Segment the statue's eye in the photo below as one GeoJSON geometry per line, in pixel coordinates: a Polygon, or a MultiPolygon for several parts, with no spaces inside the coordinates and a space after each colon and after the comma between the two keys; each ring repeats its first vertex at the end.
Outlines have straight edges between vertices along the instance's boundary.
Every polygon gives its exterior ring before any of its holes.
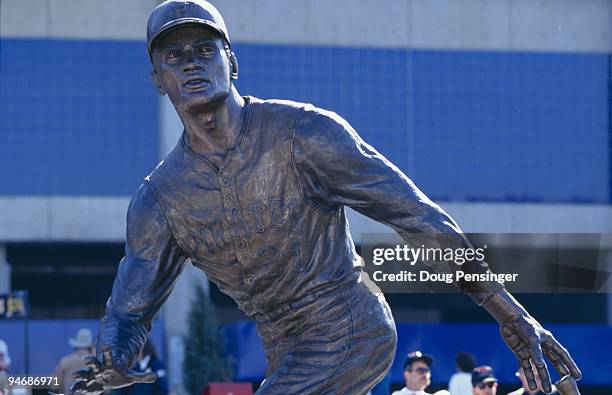
{"type": "Polygon", "coordinates": [[[214,53],[215,48],[210,46],[202,46],[198,48],[197,49],[198,53],[202,55],[210,55],[214,53]]]}
{"type": "Polygon", "coordinates": [[[169,62],[175,62],[178,60],[182,57],[182,55],[181,51],[177,50],[171,50],[167,52],[166,56],[166,60],[169,62]]]}

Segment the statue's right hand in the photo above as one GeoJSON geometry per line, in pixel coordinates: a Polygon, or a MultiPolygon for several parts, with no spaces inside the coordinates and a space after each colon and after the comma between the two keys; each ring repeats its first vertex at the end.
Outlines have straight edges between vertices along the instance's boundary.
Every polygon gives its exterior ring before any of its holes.
{"type": "Polygon", "coordinates": [[[129,371],[119,366],[117,366],[112,358],[112,354],[109,348],[102,349],[102,363],[94,356],[85,357],[84,361],[86,368],[78,371],[74,375],[75,380],[70,387],[70,394],[77,392],[92,395],[98,395],[107,390],[115,389],[125,387],[135,383],[153,383],[157,378],[156,373],[152,372],[141,373],[129,371]]]}

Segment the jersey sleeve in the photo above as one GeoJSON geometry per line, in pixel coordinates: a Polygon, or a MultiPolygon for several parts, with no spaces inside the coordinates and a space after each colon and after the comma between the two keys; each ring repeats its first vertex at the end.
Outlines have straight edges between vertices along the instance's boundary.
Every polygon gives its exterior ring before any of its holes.
{"type": "MultiPolygon", "coordinates": [[[[304,111],[295,122],[292,143],[293,162],[305,196],[317,205],[331,209],[343,206],[348,206],[365,215],[392,228],[410,245],[421,245],[421,241],[427,240],[427,245],[434,247],[437,239],[441,247],[462,248],[470,246],[458,225],[443,209],[433,202],[398,168],[364,141],[346,121],[336,114],[318,109],[304,111]]],[[[455,283],[461,291],[468,294],[480,305],[493,293],[502,287],[498,282],[461,282],[455,283]]],[[[488,264],[474,260],[463,265],[434,263],[434,270],[444,272],[460,270],[470,273],[485,273],[488,269],[488,264]]]]}
{"type": "Polygon", "coordinates": [[[98,337],[97,352],[100,358],[103,347],[111,347],[114,362],[128,370],[136,360],[150,332],[152,321],[162,305],[166,300],[185,265],[186,257],[173,238],[171,230],[159,202],[156,198],[151,186],[144,182],[139,188],[130,203],[127,216],[127,238],[125,250],[125,257],[121,260],[104,316],[101,321],[98,337]]]}

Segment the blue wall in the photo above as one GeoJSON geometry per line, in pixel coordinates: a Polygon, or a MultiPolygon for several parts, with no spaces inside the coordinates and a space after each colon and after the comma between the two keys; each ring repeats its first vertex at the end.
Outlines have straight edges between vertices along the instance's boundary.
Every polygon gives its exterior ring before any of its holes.
{"type": "MultiPolygon", "coordinates": [[[[610,56],[605,54],[563,54],[446,51],[235,44],[240,64],[239,92],[266,98],[282,98],[308,102],[336,111],[349,120],[365,139],[396,163],[433,199],[469,201],[521,201],[610,203],[610,56]]],[[[2,39],[0,72],[0,195],[130,195],[143,178],[157,163],[158,141],[158,113],[156,95],[149,79],[149,65],[143,41],[98,41],[2,39]]]]}
{"type": "MultiPolygon", "coordinates": [[[[391,372],[391,382],[402,383],[402,364],[407,353],[418,349],[433,355],[436,359],[433,369],[432,380],[436,383],[445,383],[455,371],[454,364],[455,353],[459,351],[472,352],[481,364],[489,364],[495,368],[497,377],[504,383],[515,383],[516,360],[501,340],[497,324],[417,324],[397,323],[398,337],[397,353],[391,372]],[[476,333],[479,341],[473,341],[476,333]]],[[[609,373],[609,357],[612,353],[612,327],[600,325],[546,325],[561,343],[571,351],[572,356],[583,372],[582,385],[612,385],[612,377],[609,373]]],[[[67,340],[81,327],[88,327],[96,334],[99,320],[34,320],[29,322],[29,334],[30,374],[47,374],[51,373],[60,356],[72,352],[67,340]]],[[[264,378],[266,363],[261,341],[253,321],[242,321],[224,326],[228,350],[235,360],[235,379],[241,381],[260,381],[264,378]]],[[[24,373],[24,321],[0,321],[0,338],[8,343],[12,360],[12,373],[24,373]]],[[[158,351],[165,360],[163,324],[161,320],[155,320],[151,337],[158,351]]]]}
{"type": "Polygon", "coordinates": [[[0,195],[131,195],[144,177],[158,162],[158,106],[155,91],[150,83],[148,60],[144,43],[125,41],[103,41],[2,39],[0,55],[0,180],[0,195]]]}
{"type": "MultiPolygon", "coordinates": [[[[52,373],[61,357],[74,351],[68,343],[68,339],[75,336],[77,331],[81,328],[91,329],[95,338],[99,325],[99,320],[74,320],[31,320],[27,322],[23,320],[0,320],[0,338],[7,343],[12,361],[10,372],[14,374],[22,374],[26,372],[25,368],[26,364],[25,355],[26,340],[28,338],[29,374],[36,375],[48,375],[52,373]]],[[[150,337],[154,344],[159,355],[165,360],[165,351],[163,322],[157,319],[154,323],[150,337]]]]}
{"type": "Polygon", "coordinates": [[[249,45],[236,46],[242,73],[238,85],[241,92],[268,98],[280,97],[309,102],[336,111],[347,119],[362,136],[401,168],[429,195],[435,199],[469,201],[610,202],[609,168],[610,164],[610,70],[608,55],[430,51],[249,45]]]}
{"type": "MultiPolygon", "coordinates": [[[[458,351],[472,352],[477,358],[478,363],[492,366],[501,382],[509,384],[516,383],[515,373],[518,365],[516,359],[503,342],[499,334],[499,327],[495,324],[419,324],[397,323],[398,339],[397,353],[390,374],[392,383],[403,383],[402,372],[404,359],[408,352],[420,350],[434,356],[435,360],[432,371],[432,382],[446,384],[456,369],[454,365],[455,355],[458,351]]],[[[582,385],[605,386],[612,385],[609,357],[612,353],[612,327],[600,325],[546,325],[547,329],[552,331],[556,338],[568,349],[583,373],[582,385]]],[[[266,362],[262,344],[253,322],[244,321],[225,326],[229,350],[236,361],[236,380],[253,381],[261,381],[265,375],[266,362]]],[[[550,364],[551,373],[555,381],[559,378],[550,364]]]]}

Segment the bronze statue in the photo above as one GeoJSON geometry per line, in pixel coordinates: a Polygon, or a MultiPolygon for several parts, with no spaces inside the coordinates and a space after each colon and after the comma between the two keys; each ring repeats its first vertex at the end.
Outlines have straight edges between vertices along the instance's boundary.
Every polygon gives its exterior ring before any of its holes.
{"type": "MultiPolygon", "coordinates": [[[[166,299],[188,259],[201,270],[249,316],[256,321],[269,365],[266,379],[257,394],[364,394],[387,374],[395,355],[396,331],[391,312],[382,295],[374,295],[360,280],[361,266],[346,224],[345,205],[394,228],[402,237],[412,233],[452,234],[457,248],[468,244],[453,220],[417,188],[409,178],[360,138],[347,122],[335,114],[307,104],[240,96],[231,81],[238,78],[238,65],[223,19],[216,9],[204,0],[170,1],[160,4],[151,14],[148,24],[148,48],[153,67],[152,78],[160,94],[168,94],[185,128],[179,143],[146,179],[132,198],[128,212],[126,254],[121,262],[98,337],[98,357],[87,360],[88,369],[78,372],[73,390],[97,394],[107,389],[155,380],[154,374],[136,375],[129,371],[147,338],[153,318],[166,299]]],[[[544,354],[561,374],[580,378],[580,372],[565,349],[498,283],[456,283],[501,324],[501,335],[525,368],[530,382],[535,386],[533,366],[541,378],[544,389],[550,391],[550,380],[544,354]]],[[[483,273],[489,269],[484,262],[463,265],[464,272],[483,273]]]]}

